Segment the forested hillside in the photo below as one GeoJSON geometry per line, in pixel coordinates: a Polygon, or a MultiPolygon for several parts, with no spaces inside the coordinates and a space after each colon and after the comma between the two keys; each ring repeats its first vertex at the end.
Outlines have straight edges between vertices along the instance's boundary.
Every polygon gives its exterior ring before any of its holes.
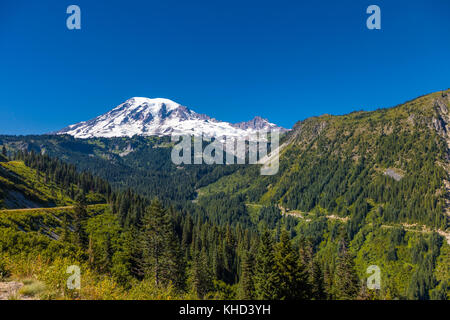
{"type": "Polygon", "coordinates": [[[194,199],[198,188],[215,181],[219,178],[235,171],[240,166],[212,166],[206,165],[184,166],[177,166],[172,163],[170,157],[172,144],[169,137],[143,137],[137,136],[130,138],[106,138],[76,139],[70,136],[42,135],[44,136],[0,136],[0,142],[12,156],[17,151],[33,152],[60,159],[65,162],[75,165],[78,170],[90,172],[101,178],[108,180],[113,188],[124,190],[130,188],[142,195],[151,198],[157,196],[166,204],[177,204],[194,199]]]}
{"type": "Polygon", "coordinates": [[[369,212],[375,212],[375,216],[385,222],[417,223],[436,229],[447,230],[449,221],[446,200],[448,196],[445,183],[448,179],[447,165],[448,161],[447,130],[446,120],[450,98],[448,92],[440,92],[422,97],[391,109],[384,109],[371,112],[356,112],[343,116],[324,116],[308,119],[297,124],[287,138],[291,142],[282,150],[280,173],[274,176],[260,176],[256,168],[242,170],[200,190],[200,194],[217,194],[221,192],[234,195],[241,194],[248,203],[277,204],[286,211],[294,210],[306,214],[317,212],[349,219],[349,237],[353,236],[365,222],[369,212]]]}
{"type": "Polygon", "coordinates": [[[8,161],[6,153],[0,157],[0,208],[12,209],[17,208],[50,207],[74,205],[75,194],[83,191],[86,195],[89,203],[104,203],[106,200],[105,196],[112,191],[107,182],[95,177],[88,173],[79,174],[73,165],[68,165],[60,161],[37,155],[33,153],[27,154],[20,152],[17,153],[12,161],[8,161]]]}
{"type": "Polygon", "coordinates": [[[393,108],[338,116],[325,115],[298,122],[282,141],[279,174],[272,176],[260,176],[258,166],[191,165],[175,166],[170,161],[170,144],[167,138],[142,137],[80,140],[65,136],[0,137],[4,152],[0,164],[2,207],[58,207],[36,211],[0,211],[0,249],[3,259],[3,273],[10,277],[29,277],[47,284],[40,296],[46,298],[113,298],[154,299],[175,298],[230,299],[450,299],[450,269],[448,141],[450,94],[448,90],[418,98],[393,108]],[[88,284],[77,292],[63,289],[65,266],[78,263],[87,274],[88,284]],[[381,288],[373,291],[367,287],[368,266],[380,268],[381,288]],[[46,271],[49,267],[58,269],[58,278],[52,278],[46,271]]]}
{"type": "MultiPolygon", "coordinates": [[[[383,285],[384,297],[413,298],[430,298],[430,290],[438,283],[432,272],[437,269],[436,262],[448,255],[448,244],[450,240],[448,198],[448,139],[448,110],[450,103],[449,91],[427,95],[390,109],[383,109],[372,112],[357,112],[342,116],[325,115],[298,122],[287,138],[288,143],[281,152],[279,174],[274,176],[260,176],[258,168],[250,167],[241,170],[199,190],[199,202],[216,216],[221,216],[221,207],[227,207],[226,212],[230,211],[229,201],[246,204],[241,209],[254,223],[258,223],[258,217],[267,216],[267,210],[257,209],[271,204],[280,214],[297,218],[296,226],[292,228],[295,239],[310,238],[325,270],[332,274],[336,274],[335,257],[338,231],[345,230],[360,278],[365,276],[366,268],[371,264],[377,264],[384,272],[383,285]]],[[[447,266],[443,268],[447,270],[440,287],[444,292],[448,292],[449,275],[447,266]]],[[[281,217],[272,212],[275,223],[281,217]]]]}
{"type": "MultiPolygon", "coordinates": [[[[43,155],[19,152],[11,162],[3,157],[5,166],[21,167],[22,172],[31,172],[38,177],[49,176],[45,184],[53,186],[64,195],[68,205],[63,207],[31,208],[0,210],[0,281],[19,281],[24,284],[21,290],[7,297],[11,299],[31,298],[48,299],[199,299],[269,298],[282,299],[327,297],[320,284],[320,291],[313,291],[313,287],[321,283],[313,283],[306,270],[306,260],[300,259],[299,247],[292,244],[286,231],[274,234],[266,230],[261,238],[257,231],[237,223],[232,226],[214,223],[200,211],[178,212],[171,207],[166,208],[157,200],[150,201],[129,191],[121,192],[111,190],[108,183],[89,174],[72,171],[73,167],[43,155]],[[80,290],[69,290],[66,285],[67,276],[66,269],[72,265],[80,266],[82,273],[83,285],[80,290]],[[103,197],[107,204],[89,204],[88,197],[94,194],[103,197]],[[77,193],[73,198],[57,188],[65,183],[77,193]],[[277,265],[273,263],[277,256],[290,258],[277,265]],[[279,274],[285,274],[286,278],[277,278],[279,274]],[[275,242],[274,235],[281,240],[275,242]],[[270,272],[270,282],[266,278],[270,272]]],[[[40,194],[42,190],[29,188],[31,193],[40,194]]],[[[33,186],[41,187],[36,181],[33,186]]]]}

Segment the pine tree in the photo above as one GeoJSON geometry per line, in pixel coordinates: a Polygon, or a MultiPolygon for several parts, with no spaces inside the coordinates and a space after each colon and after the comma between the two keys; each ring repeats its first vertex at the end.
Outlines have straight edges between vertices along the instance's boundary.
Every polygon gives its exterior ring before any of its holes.
{"type": "Polygon", "coordinates": [[[140,247],[141,253],[140,270],[144,277],[153,277],[156,286],[165,286],[170,283],[177,282],[180,275],[180,253],[179,246],[176,245],[175,236],[170,219],[160,201],[156,199],[154,199],[144,215],[142,230],[140,236],[140,247]]]}
{"type": "Polygon", "coordinates": [[[84,249],[86,244],[86,236],[84,228],[84,221],[87,217],[87,211],[86,200],[84,194],[80,193],[76,198],[76,202],[74,208],[73,220],[73,224],[75,240],[75,244],[80,248],[84,249]]]}
{"type": "Polygon", "coordinates": [[[272,237],[269,231],[265,230],[262,235],[256,260],[255,285],[255,293],[257,299],[267,300],[276,298],[276,276],[274,268],[274,257],[273,242],[272,237]]]}
{"type": "Polygon", "coordinates": [[[236,243],[233,235],[229,226],[227,226],[226,229],[225,239],[223,241],[223,249],[222,253],[223,265],[223,276],[222,274],[223,281],[229,284],[233,283],[236,279],[236,275],[234,271],[236,269],[235,260],[235,249],[236,243]]]}
{"type": "Polygon", "coordinates": [[[130,271],[133,276],[142,281],[145,275],[144,270],[144,266],[142,254],[142,240],[143,242],[141,231],[138,229],[143,226],[139,225],[130,226],[125,235],[125,249],[129,254],[130,271]]]}
{"type": "Polygon", "coordinates": [[[240,299],[247,300],[251,300],[255,298],[254,270],[255,268],[254,260],[254,256],[252,252],[248,251],[243,255],[242,267],[242,271],[240,280],[239,285],[239,295],[240,299]]]}
{"type": "Polygon", "coordinates": [[[172,275],[173,277],[171,281],[175,287],[179,290],[186,290],[186,263],[182,248],[176,235],[174,232],[169,233],[168,246],[168,251],[174,263],[172,275]]]}
{"type": "Polygon", "coordinates": [[[113,251],[111,243],[111,239],[109,233],[107,233],[106,232],[104,241],[102,246],[101,255],[99,261],[100,270],[103,272],[108,272],[110,269],[112,265],[112,261],[113,251]]]}
{"type": "Polygon", "coordinates": [[[309,281],[311,293],[311,298],[318,300],[323,300],[327,298],[326,292],[325,289],[324,276],[319,263],[316,261],[312,260],[311,264],[307,267],[307,268],[309,275],[309,281]]]}
{"type": "Polygon", "coordinates": [[[189,247],[188,246],[192,241],[192,234],[193,222],[191,217],[189,215],[185,220],[183,227],[182,236],[182,246],[185,248],[189,247]]]}
{"type": "Polygon", "coordinates": [[[334,278],[333,293],[335,299],[342,300],[348,300],[355,299],[359,291],[359,281],[357,275],[355,271],[353,260],[351,255],[348,249],[347,243],[345,238],[341,238],[339,242],[339,246],[338,259],[334,278]]]}
{"type": "Polygon", "coordinates": [[[3,145],[2,148],[2,154],[6,159],[7,157],[7,151],[5,145],[3,145]]]}
{"type": "Polygon", "coordinates": [[[277,299],[307,299],[310,295],[310,290],[308,282],[308,275],[299,258],[295,250],[293,249],[289,235],[287,231],[283,230],[280,236],[280,242],[275,245],[275,266],[277,290],[277,299]]]}
{"type": "Polygon", "coordinates": [[[333,281],[334,279],[331,266],[327,263],[324,264],[323,279],[325,295],[327,299],[331,298],[333,290],[333,281]]]}
{"type": "Polygon", "coordinates": [[[311,292],[311,299],[321,300],[326,299],[324,277],[321,268],[318,262],[314,258],[313,248],[310,242],[301,241],[300,246],[299,255],[300,257],[299,262],[303,265],[299,267],[306,268],[308,275],[308,279],[309,285],[311,292]]]}
{"type": "Polygon", "coordinates": [[[70,232],[69,227],[68,218],[66,214],[64,214],[62,218],[62,227],[63,231],[60,238],[60,241],[65,242],[70,242],[70,232]]]}
{"type": "Polygon", "coordinates": [[[205,295],[213,289],[213,282],[211,273],[208,265],[207,256],[205,248],[203,248],[201,252],[194,253],[191,270],[191,275],[190,282],[194,293],[198,298],[203,299],[205,295]]]}

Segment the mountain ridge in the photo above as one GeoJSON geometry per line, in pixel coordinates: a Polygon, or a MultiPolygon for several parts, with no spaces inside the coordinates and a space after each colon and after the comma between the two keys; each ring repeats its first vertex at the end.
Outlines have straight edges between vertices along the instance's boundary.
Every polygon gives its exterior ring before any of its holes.
{"type": "Polygon", "coordinates": [[[235,123],[220,121],[205,114],[200,114],[186,107],[171,100],[163,98],[157,98],[133,97],[109,111],[90,120],[70,125],[51,134],[68,134],[77,138],[110,137],[131,137],[135,135],[148,136],[167,136],[173,134],[207,135],[214,137],[223,136],[240,137],[250,135],[258,130],[277,130],[284,132],[288,130],[278,126],[261,117],[257,116],[250,121],[235,123]]]}
{"type": "Polygon", "coordinates": [[[290,209],[305,212],[318,212],[352,218],[355,231],[372,209],[380,210],[382,219],[386,221],[402,221],[406,223],[421,223],[446,230],[450,221],[449,180],[449,123],[450,89],[422,96],[395,107],[338,116],[325,115],[306,119],[296,123],[291,131],[285,137],[280,149],[280,174],[272,177],[261,177],[255,167],[224,177],[200,191],[202,195],[215,195],[223,193],[231,197],[230,191],[237,192],[253,203],[265,205],[274,203],[290,209]],[[424,198],[434,205],[419,207],[418,203],[425,203],[424,198]],[[396,198],[387,190],[396,190],[396,198]],[[364,207],[369,198],[368,208],[364,207]],[[423,187],[417,186],[419,180],[423,187]]]}

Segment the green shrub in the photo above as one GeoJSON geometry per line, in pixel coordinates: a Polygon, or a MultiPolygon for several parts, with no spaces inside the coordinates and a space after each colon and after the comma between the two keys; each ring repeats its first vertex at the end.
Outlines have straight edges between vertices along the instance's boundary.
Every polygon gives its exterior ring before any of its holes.
{"type": "Polygon", "coordinates": [[[30,285],[34,283],[36,281],[32,279],[25,279],[21,282],[25,285],[30,285]]]}
{"type": "Polygon", "coordinates": [[[33,297],[43,293],[44,292],[46,288],[45,284],[39,281],[35,280],[25,280],[24,283],[25,285],[19,290],[19,293],[25,296],[31,296],[33,297]],[[26,285],[25,282],[26,282],[28,283],[26,285]]]}

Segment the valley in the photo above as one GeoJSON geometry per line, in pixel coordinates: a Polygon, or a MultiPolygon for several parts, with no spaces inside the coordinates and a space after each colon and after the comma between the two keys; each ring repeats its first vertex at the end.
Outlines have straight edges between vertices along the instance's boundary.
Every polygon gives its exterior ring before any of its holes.
{"type": "MultiPolygon", "coordinates": [[[[212,119],[164,101],[164,106],[148,100],[130,100],[100,118],[72,126],[55,134],[36,136],[0,136],[0,143],[6,150],[0,161],[0,253],[8,263],[3,268],[9,272],[8,279],[14,281],[29,277],[47,284],[39,298],[127,298],[157,299],[169,296],[173,298],[230,299],[448,299],[450,278],[448,263],[450,253],[449,204],[449,184],[448,109],[450,105],[450,89],[426,95],[391,108],[367,112],[360,111],[340,116],[323,115],[297,122],[293,129],[284,132],[280,142],[280,170],[276,176],[260,176],[260,165],[174,165],[171,161],[171,131],[150,131],[155,116],[168,121],[176,115],[178,128],[192,117],[201,122],[212,119]],[[88,274],[88,285],[78,293],[59,288],[64,278],[63,269],[69,263],[81,264],[88,274]],[[381,290],[371,291],[364,286],[369,265],[377,265],[382,272],[381,290]],[[166,249],[161,253],[151,252],[145,239],[151,239],[166,249]],[[130,131],[130,122],[151,119],[134,131],[130,131]],[[54,274],[45,274],[48,267],[62,269],[54,274]],[[156,258],[162,258],[164,265],[155,265],[156,258]],[[167,273],[158,273],[161,267],[167,268],[167,273]],[[147,135],[140,130],[148,124],[147,135]],[[101,283],[104,289],[95,289],[101,283]]],[[[240,124],[238,130],[247,130],[249,125],[240,124]]]]}

